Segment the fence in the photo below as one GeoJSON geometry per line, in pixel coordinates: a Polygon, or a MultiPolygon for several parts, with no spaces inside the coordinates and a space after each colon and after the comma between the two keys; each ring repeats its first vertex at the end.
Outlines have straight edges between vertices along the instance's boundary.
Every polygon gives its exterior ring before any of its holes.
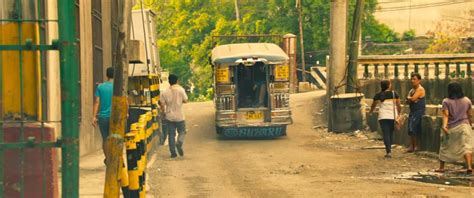
{"type": "Polygon", "coordinates": [[[78,72],[77,43],[75,0],[62,0],[57,2],[57,7],[49,9],[44,1],[33,1],[11,0],[1,1],[0,18],[0,121],[0,197],[67,197],[78,198],[79,176],[79,77],[78,72]],[[61,111],[57,110],[54,119],[48,106],[61,107],[61,111]],[[61,97],[48,97],[49,93],[61,90],[61,97]],[[57,18],[48,18],[47,10],[57,14],[57,18]],[[59,167],[59,155],[61,155],[61,167],[59,167]],[[57,26],[57,30],[49,29],[57,26]]]}
{"type": "Polygon", "coordinates": [[[447,87],[448,83],[454,80],[460,82],[467,97],[473,99],[472,90],[472,79],[473,77],[472,66],[474,62],[474,54],[440,54],[424,55],[372,56],[362,56],[357,60],[361,67],[358,70],[358,77],[361,85],[360,90],[365,94],[366,98],[371,98],[380,90],[378,81],[385,79],[392,79],[393,88],[400,93],[402,99],[405,99],[411,87],[410,80],[410,75],[415,72],[422,76],[422,85],[425,87],[428,103],[433,104],[439,104],[447,95],[447,87]]]}

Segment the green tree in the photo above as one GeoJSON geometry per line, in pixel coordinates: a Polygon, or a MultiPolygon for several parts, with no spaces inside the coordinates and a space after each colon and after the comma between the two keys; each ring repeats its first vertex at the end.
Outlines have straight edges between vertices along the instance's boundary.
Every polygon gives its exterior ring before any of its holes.
{"type": "Polygon", "coordinates": [[[468,36],[467,28],[464,24],[452,22],[450,23],[438,23],[434,32],[430,34],[433,38],[433,42],[429,46],[425,53],[441,54],[448,53],[466,53],[468,50],[468,45],[464,42],[462,38],[468,36]]]}
{"type": "Polygon", "coordinates": [[[415,35],[415,30],[413,29],[411,29],[402,33],[402,40],[405,41],[411,41],[415,39],[416,33],[415,35]]]}
{"type": "MultiPolygon", "coordinates": [[[[154,10],[157,15],[156,20],[162,66],[171,72],[180,76],[182,82],[186,85],[195,88],[190,95],[191,99],[198,100],[209,98],[212,81],[212,70],[207,60],[214,45],[230,42],[225,40],[212,40],[213,35],[273,34],[281,34],[292,33],[298,36],[298,13],[295,7],[295,0],[238,0],[240,19],[236,21],[235,0],[144,0],[146,7],[154,10]]],[[[310,65],[316,58],[324,62],[329,46],[330,0],[303,0],[303,20],[306,52],[319,52],[314,56],[305,58],[310,65]]],[[[397,40],[397,35],[385,25],[376,21],[373,15],[377,4],[377,0],[367,0],[364,12],[364,18],[362,26],[362,37],[370,36],[374,42],[391,42],[397,40]]],[[[355,10],[352,0],[349,6],[350,11],[355,10]]],[[[261,39],[260,42],[272,42],[267,39],[261,39]]],[[[352,24],[351,14],[348,24],[352,24]]]]}

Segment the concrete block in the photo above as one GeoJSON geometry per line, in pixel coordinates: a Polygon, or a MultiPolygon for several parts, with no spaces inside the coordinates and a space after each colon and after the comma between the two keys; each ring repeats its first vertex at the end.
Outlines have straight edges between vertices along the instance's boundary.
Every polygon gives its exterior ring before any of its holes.
{"type": "MultiPolygon", "coordinates": [[[[6,149],[4,152],[4,159],[8,159],[1,164],[4,169],[4,173],[3,178],[0,178],[3,182],[4,192],[4,197],[20,197],[20,191],[19,187],[22,174],[24,178],[24,197],[59,197],[58,178],[58,148],[26,148],[22,151],[19,149],[6,149]],[[20,156],[20,152],[24,152],[24,158],[23,167],[19,166],[22,160],[20,156]]],[[[35,137],[35,143],[55,141],[56,139],[53,127],[47,125],[42,129],[40,124],[33,123],[28,123],[23,126],[24,133],[23,138],[25,140],[29,137],[35,137]]],[[[20,141],[21,137],[21,126],[17,124],[4,124],[3,126],[5,143],[15,143],[20,141]]]]}
{"type": "MultiPolygon", "coordinates": [[[[425,151],[438,152],[439,150],[440,135],[441,117],[431,116],[424,116],[422,120],[422,133],[420,137],[420,142],[421,150],[425,151]]],[[[408,122],[406,121],[400,130],[394,132],[393,143],[406,146],[409,146],[410,142],[410,137],[408,134],[408,122]]],[[[377,131],[380,135],[382,132],[377,119],[377,115],[375,112],[373,115],[367,116],[367,124],[372,131],[377,131]]]]}
{"type": "Polygon", "coordinates": [[[362,94],[349,93],[347,94],[335,95],[331,97],[331,101],[332,109],[334,113],[331,117],[332,126],[331,130],[337,132],[351,132],[356,130],[360,130],[365,128],[366,117],[365,114],[365,104],[364,95],[362,94]]]}
{"type": "Polygon", "coordinates": [[[421,144],[420,142],[421,150],[434,152],[438,152],[439,150],[440,136],[441,118],[439,117],[423,116],[422,121],[422,133],[420,138],[421,144]]]}
{"type": "MultiPolygon", "coordinates": [[[[434,79],[422,80],[422,85],[425,87],[427,103],[430,104],[441,104],[442,100],[447,97],[447,88],[448,84],[452,81],[457,81],[462,85],[464,93],[467,97],[473,100],[474,87],[472,84],[472,78],[467,78],[465,79],[434,79]]],[[[372,79],[368,80],[360,80],[361,87],[361,92],[368,98],[372,98],[376,93],[380,92],[380,80],[376,79],[372,79]]],[[[408,94],[411,89],[411,83],[409,79],[392,79],[392,86],[397,93],[401,96],[402,101],[405,101],[408,94]]]]}

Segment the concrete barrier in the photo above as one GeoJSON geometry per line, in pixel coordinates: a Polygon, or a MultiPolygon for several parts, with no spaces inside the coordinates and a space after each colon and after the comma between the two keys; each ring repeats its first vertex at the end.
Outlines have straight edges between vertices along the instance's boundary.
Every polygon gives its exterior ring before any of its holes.
{"type": "MultiPolygon", "coordinates": [[[[422,80],[422,86],[426,89],[426,94],[427,104],[441,104],[442,100],[447,97],[447,88],[448,84],[452,81],[456,81],[460,83],[463,88],[464,94],[473,101],[473,92],[474,87],[472,84],[472,78],[468,78],[466,79],[434,79],[422,80]]],[[[380,79],[374,79],[370,80],[360,80],[361,86],[361,91],[365,96],[367,98],[373,98],[376,93],[380,92],[380,79]]],[[[402,100],[405,100],[408,94],[411,89],[411,84],[410,80],[396,79],[392,79],[392,85],[395,91],[400,94],[402,100]]]]}
{"type": "MultiPolygon", "coordinates": [[[[424,151],[439,152],[440,138],[441,126],[442,120],[440,116],[431,116],[425,115],[422,119],[422,132],[419,138],[420,140],[420,149],[424,151]]],[[[400,130],[394,132],[393,143],[405,146],[409,146],[410,142],[410,137],[408,134],[408,126],[407,120],[400,130]]],[[[377,116],[377,112],[371,115],[367,115],[367,124],[372,131],[376,131],[382,135],[382,131],[378,123],[377,116]]]]}
{"type": "MultiPolygon", "coordinates": [[[[3,178],[0,178],[3,182],[3,186],[5,190],[5,197],[21,197],[21,190],[24,192],[24,197],[50,197],[54,198],[59,197],[58,174],[58,148],[41,148],[37,147],[31,148],[28,147],[23,149],[7,149],[3,151],[5,161],[1,164],[4,169],[3,178]],[[24,180],[23,189],[20,189],[20,184],[22,176],[24,180]],[[23,153],[23,160],[20,154],[23,153]],[[23,166],[19,165],[23,162],[23,166]]],[[[23,127],[24,135],[23,139],[25,140],[29,137],[35,137],[35,143],[55,141],[56,139],[53,126],[45,125],[43,129],[39,123],[26,123],[23,127]]],[[[4,124],[3,127],[5,143],[17,143],[22,139],[20,136],[22,128],[19,124],[4,124]]]]}

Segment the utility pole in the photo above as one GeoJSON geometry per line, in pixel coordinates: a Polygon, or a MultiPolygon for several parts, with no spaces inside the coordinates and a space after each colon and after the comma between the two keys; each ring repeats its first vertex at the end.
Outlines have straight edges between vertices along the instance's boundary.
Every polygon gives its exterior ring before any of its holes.
{"type": "MultiPolygon", "coordinates": [[[[77,32],[79,31],[74,24],[76,18],[74,1],[69,0],[58,1],[58,18],[60,46],[60,65],[61,97],[61,109],[62,124],[61,129],[62,133],[63,147],[61,152],[62,158],[62,170],[68,170],[62,172],[62,198],[66,197],[75,198],[79,197],[79,123],[79,96],[80,90],[79,83],[79,76],[77,73],[79,66],[79,61],[77,55],[77,32]]],[[[3,181],[3,177],[0,179],[3,181]]]]}
{"type": "Polygon", "coordinates": [[[349,57],[348,70],[347,83],[346,92],[349,93],[353,93],[357,84],[357,68],[358,66],[357,61],[359,53],[359,45],[360,45],[359,41],[361,30],[361,24],[364,6],[365,0],[357,0],[356,5],[356,7],[353,18],[353,22],[351,35],[351,39],[349,49],[349,57]]]}
{"type": "Polygon", "coordinates": [[[235,9],[236,15],[236,19],[239,23],[240,21],[240,13],[238,5],[238,0],[234,0],[235,9]]]}
{"type": "Polygon", "coordinates": [[[299,23],[300,41],[301,54],[302,72],[302,81],[305,82],[306,82],[306,78],[305,61],[304,44],[303,34],[302,13],[302,0],[297,0],[297,6],[299,14],[299,23]]]}
{"type": "Polygon", "coordinates": [[[347,0],[331,0],[330,17],[330,55],[329,62],[327,65],[328,76],[327,83],[327,101],[329,101],[328,106],[328,126],[329,130],[332,130],[332,116],[333,112],[332,105],[330,98],[333,95],[337,92],[340,93],[345,93],[345,87],[340,85],[345,77],[346,55],[347,27],[347,0]],[[341,87],[337,88],[337,86],[341,86],[341,87]]]}
{"type": "Polygon", "coordinates": [[[116,60],[116,64],[114,68],[114,79],[111,116],[110,121],[110,134],[106,141],[106,179],[104,187],[104,198],[118,198],[120,194],[120,172],[123,162],[123,152],[124,134],[128,110],[127,96],[128,74],[128,47],[132,8],[133,4],[133,0],[119,0],[119,24],[118,49],[116,60]]]}

